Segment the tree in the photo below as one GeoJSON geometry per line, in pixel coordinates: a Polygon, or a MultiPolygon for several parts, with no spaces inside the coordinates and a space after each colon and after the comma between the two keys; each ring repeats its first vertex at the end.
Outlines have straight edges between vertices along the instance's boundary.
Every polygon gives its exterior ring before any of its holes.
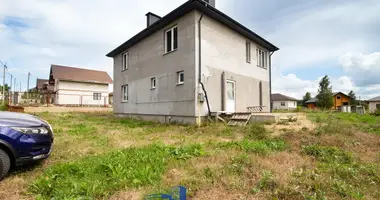
{"type": "Polygon", "coordinates": [[[354,92],[351,90],[348,95],[350,98],[350,104],[356,106],[357,104],[356,96],[354,92]]]}
{"type": "Polygon", "coordinates": [[[311,94],[308,92],[303,96],[302,105],[306,106],[306,104],[305,104],[307,101],[311,99],[311,94]]]}
{"type": "MultiPolygon", "coordinates": [[[[5,84],[5,92],[7,92],[11,89],[10,88],[8,84],[5,84]]],[[[0,85],[0,92],[2,95],[3,91],[3,87],[4,86],[0,85]]]]}
{"type": "Polygon", "coordinates": [[[323,77],[319,84],[318,95],[317,93],[316,99],[317,97],[317,102],[316,102],[318,107],[324,109],[331,109],[333,106],[333,97],[332,88],[330,85],[330,81],[328,76],[327,75],[323,77]]]}

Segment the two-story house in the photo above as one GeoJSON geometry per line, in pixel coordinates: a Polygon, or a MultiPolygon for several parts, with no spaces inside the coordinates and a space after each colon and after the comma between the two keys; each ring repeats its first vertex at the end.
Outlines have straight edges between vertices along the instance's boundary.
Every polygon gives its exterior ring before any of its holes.
{"type": "Polygon", "coordinates": [[[215,8],[215,1],[189,0],[165,16],[161,17],[149,12],[147,16],[147,27],[142,31],[106,55],[114,59],[114,114],[121,116],[135,117],[147,120],[154,120],[162,122],[174,122],[192,124],[199,124],[203,122],[204,118],[216,111],[239,112],[247,112],[247,106],[261,106],[267,108],[269,113],[271,88],[271,56],[278,48],[225,14],[215,8]]]}

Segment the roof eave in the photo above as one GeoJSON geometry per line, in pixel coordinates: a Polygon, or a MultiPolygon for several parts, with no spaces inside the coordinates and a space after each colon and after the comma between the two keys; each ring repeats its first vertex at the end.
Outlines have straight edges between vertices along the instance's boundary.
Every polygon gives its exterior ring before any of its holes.
{"type": "Polygon", "coordinates": [[[191,0],[183,4],[150,26],[140,32],[127,41],[117,47],[106,55],[108,57],[114,57],[121,52],[145,38],[150,35],[159,30],[164,26],[184,15],[192,10],[196,9],[215,19],[217,19],[222,22],[229,27],[233,29],[238,29],[237,33],[238,32],[247,37],[253,36],[257,43],[272,52],[278,51],[280,49],[274,45],[233,19],[222,12],[211,6],[204,6],[208,3],[198,0],[191,0]],[[129,46],[128,43],[132,43],[129,46]]]}

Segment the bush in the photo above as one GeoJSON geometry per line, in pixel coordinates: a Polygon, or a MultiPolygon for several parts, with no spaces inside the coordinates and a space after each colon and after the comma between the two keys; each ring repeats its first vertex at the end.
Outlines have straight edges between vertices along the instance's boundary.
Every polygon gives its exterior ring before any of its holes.
{"type": "Polygon", "coordinates": [[[5,105],[1,104],[0,105],[0,111],[7,111],[8,107],[8,105],[4,104],[5,105]]]}
{"type": "Polygon", "coordinates": [[[375,116],[380,116],[380,109],[378,108],[371,114],[375,116]]]}

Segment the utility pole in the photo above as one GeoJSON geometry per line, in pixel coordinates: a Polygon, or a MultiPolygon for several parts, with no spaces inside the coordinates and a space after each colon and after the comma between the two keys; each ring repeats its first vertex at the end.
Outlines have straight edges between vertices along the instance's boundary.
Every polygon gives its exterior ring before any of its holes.
{"type": "Polygon", "coordinates": [[[2,93],[3,93],[2,100],[2,104],[5,105],[5,79],[6,65],[3,65],[4,68],[3,73],[3,85],[2,90],[3,88],[2,93]]]}
{"type": "Polygon", "coordinates": [[[13,104],[12,103],[11,99],[12,101],[12,86],[13,76],[11,73],[10,82],[9,97],[8,101],[9,99],[9,105],[13,104]]]}
{"type": "Polygon", "coordinates": [[[30,74],[31,76],[30,72],[28,72],[28,76],[27,89],[27,101],[29,105],[29,86],[30,74]]]}

